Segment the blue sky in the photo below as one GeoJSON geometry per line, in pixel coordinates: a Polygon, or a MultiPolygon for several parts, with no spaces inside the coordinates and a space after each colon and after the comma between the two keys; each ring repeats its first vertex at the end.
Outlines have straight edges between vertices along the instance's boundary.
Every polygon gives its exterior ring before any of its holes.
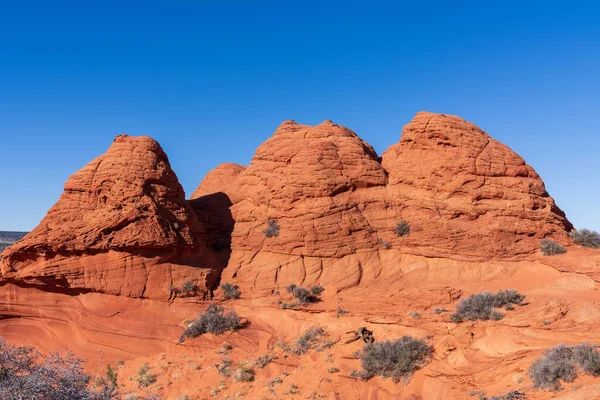
{"type": "Polygon", "coordinates": [[[600,8],[590,1],[412,2],[292,1],[72,1],[0,1],[0,186],[2,190],[0,230],[31,230],[57,200],[67,177],[107,149],[116,134],[151,135],[162,144],[188,195],[208,171],[221,162],[249,163],[255,149],[286,118],[313,125],[329,118],[356,131],[380,153],[399,140],[402,127],[420,110],[457,114],[474,123],[521,154],[543,178],[548,190],[576,227],[600,230],[600,179],[598,169],[600,142],[600,8]]]}

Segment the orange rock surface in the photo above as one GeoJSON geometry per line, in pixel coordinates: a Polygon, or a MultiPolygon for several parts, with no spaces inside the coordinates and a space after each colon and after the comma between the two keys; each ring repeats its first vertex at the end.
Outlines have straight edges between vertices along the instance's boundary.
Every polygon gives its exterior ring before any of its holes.
{"type": "Polygon", "coordinates": [[[247,168],[226,164],[209,173],[192,197],[198,202],[216,193],[231,200],[231,216],[235,222],[230,238],[225,234],[221,240],[231,243],[231,254],[223,279],[238,283],[251,290],[271,290],[295,282],[332,285],[339,289],[373,283],[391,264],[400,263],[407,254],[458,260],[519,259],[536,251],[540,238],[553,237],[564,244],[569,242],[567,232],[573,227],[546,191],[542,180],[522,158],[474,125],[454,116],[421,112],[404,128],[400,142],[392,146],[379,158],[373,148],[348,129],[328,121],[313,127],[286,121],[276,131],[273,136],[261,145],[247,168]],[[274,220],[281,229],[278,237],[266,238],[263,232],[268,220],[274,220]],[[411,228],[410,236],[396,237],[393,229],[401,219],[407,221],[411,228]]]}
{"type": "Polygon", "coordinates": [[[171,287],[190,279],[203,286],[212,269],[206,247],[203,228],[185,198],[184,192],[169,164],[168,158],[158,143],[149,137],[134,137],[119,135],[105,154],[95,159],[69,178],[64,187],[64,192],[37,227],[23,239],[3,252],[0,267],[3,279],[37,284],[46,284],[68,290],[97,291],[128,296],[170,298],[171,287]]]}
{"type": "Polygon", "coordinates": [[[513,390],[524,391],[529,399],[600,399],[600,379],[581,373],[560,392],[535,391],[526,370],[543,351],[558,344],[598,343],[600,251],[576,247],[567,236],[572,226],[544,188],[542,180],[522,158],[472,124],[457,117],[420,112],[404,129],[400,141],[380,156],[351,130],[328,121],[313,127],[286,121],[257,150],[248,167],[225,163],[208,174],[188,202],[159,145],[150,138],[118,137],[107,153],[90,163],[67,182],[63,196],[34,231],[2,254],[0,293],[0,335],[14,343],[35,346],[43,351],[69,350],[87,358],[92,375],[109,363],[116,367],[122,389],[136,393],[157,392],[165,399],[290,398],[463,400],[480,391],[489,397],[513,390]],[[424,339],[434,347],[433,359],[403,384],[377,377],[365,382],[350,375],[362,367],[354,355],[362,343],[344,344],[349,332],[362,325],[373,331],[377,342],[409,335],[424,339]],[[243,329],[220,336],[207,335],[177,343],[186,323],[211,304],[200,296],[181,298],[170,290],[187,279],[212,289],[220,281],[240,285],[241,299],[224,301],[219,289],[215,301],[233,309],[250,324],[243,329]],[[505,311],[502,320],[452,323],[449,318],[459,300],[474,293],[512,288],[527,296],[524,305],[505,311]],[[292,347],[302,332],[314,325],[324,328],[329,348],[300,355],[285,352],[285,342],[292,347]],[[293,283],[304,286],[321,285],[325,288],[318,303],[284,310],[279,304],[293,301],[283,286],[293,283]],[[234,370],[244,363],[255,370],[254,382],[239,382],[219,374],[216,367],[229,357],[234,370]],[[551,238],[566,246],[568,253],[545,258],[538,250],[541,238],[551,238]],[[136,387],[137,368],[146,363],[158,379],[146,389],[136,387]],[[397,237],[393,229],[400,220],[409,222],[411,234],[397,237]],[[279,236],[267,238],[263,231],[270,219],[279,225],[279,236]],[[257,366],[256,359],[267,354],[278,357],[264,367],[257,366]]]}

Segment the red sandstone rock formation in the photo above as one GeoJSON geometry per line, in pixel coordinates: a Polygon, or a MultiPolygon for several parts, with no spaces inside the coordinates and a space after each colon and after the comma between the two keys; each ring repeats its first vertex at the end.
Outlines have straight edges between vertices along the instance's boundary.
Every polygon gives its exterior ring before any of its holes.
{"type": "MultiPolygon", "coordinates": [[[[231,257],[223,279],[245,283],[256,289],[271,289],[281,284],[295,282],[334,284],[338,289],[374,280],[392,263],[400,263],[403,253],[474,261],[494,259],[517,259],[535,252],[540,238],[551,236],[567,242],[566,232],[573,227],[545,190],[542,180],[522,158],[475,126],[457,117],[421,112],[405,127],[400,142],[390,147],[380,159],[371,147],[350,130],[328,121],[313,127],[286,121],[276,130],[275,134],[258,148],[250,165],[245,169],[225,165],[208,174],[193,196],[198,203],[217,192],[231,200],[231,214],[235,224],[231,234],[231,257]],[[275,220],[281,229],[278,237],[266,238],[263,233],[267,220],[275,220]],[[411,225],[411,235],[399,237],[394,234],[394,226],[404,219],[411,225]]],[[[195,208],[201,217],[208,210],[195,208]]]]}
{"type": "Polygon", "coordinates": [[[170,287],[190,278],[203,286],[209,271],[202,227],[185,199],[184,192],[169,164],[168,158],[158,143],[149,137],[131,137],[120,134],[104,155],[98,157],[68,179],[60,198],[37,227],[22,240],[2,253],[1,270],[4,279],[40,284],[50,284],[71,289],[91,290],[137,297],[170,297],[170,287]]]}

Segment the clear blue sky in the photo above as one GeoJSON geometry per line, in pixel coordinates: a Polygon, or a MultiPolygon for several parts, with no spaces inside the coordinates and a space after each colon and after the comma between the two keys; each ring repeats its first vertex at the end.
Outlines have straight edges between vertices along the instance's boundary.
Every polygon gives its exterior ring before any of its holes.
{"type": "Polygon", "coordinates": [[[543,177],[548,190],[575,225],[600,230],[600,179],[599,175],[600,129],[600,8],[592,2],[514,1],[388,1],[191,1],[0,1],[0,230],[31,230],[60,195],[66,178],[107,149],[116,134],[151,135],[162,144],[188,195],[210,169],[224,161],[248,164],[256,147],[271,135],[280,122],[289,118],[309,125],[328,119],[352,128],[380,153],[399,139],[402,127],[420,110],[457,114],[473,122],[523,156],[543,177]]]}

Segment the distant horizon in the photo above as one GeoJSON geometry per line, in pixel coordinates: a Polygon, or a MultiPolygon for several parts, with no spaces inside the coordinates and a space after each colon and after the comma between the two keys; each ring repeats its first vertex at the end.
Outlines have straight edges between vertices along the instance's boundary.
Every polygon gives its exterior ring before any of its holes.
{"type": "Polygon", "coordinates": [[[380,154],[399,139],[402,128],[421,110],[460,116],[476,125],[520,155],[542,177],[548,192],[576,227],[600,231],[600,179],[598,171],[600,88],[600,27],[596,17],[600,7],[594,3],[502,2],[372,2],[368,3],[305,1],[299,4],[264,0],[257,2],[147,2],[142,6],[110,0],[100,3],[35,1],[24,3],[15,2],[4,5],[0,17],[0,181],[5,192],[0,210],[0,230],[31,231],[58,199],[68,177],[105,151],[117,134],[148,135],[160,142],[188,196],[211,169],[226,161],[248,166],[254,151],[285,119],[311,125],[330,119],[353,130],[380,154]]]}

